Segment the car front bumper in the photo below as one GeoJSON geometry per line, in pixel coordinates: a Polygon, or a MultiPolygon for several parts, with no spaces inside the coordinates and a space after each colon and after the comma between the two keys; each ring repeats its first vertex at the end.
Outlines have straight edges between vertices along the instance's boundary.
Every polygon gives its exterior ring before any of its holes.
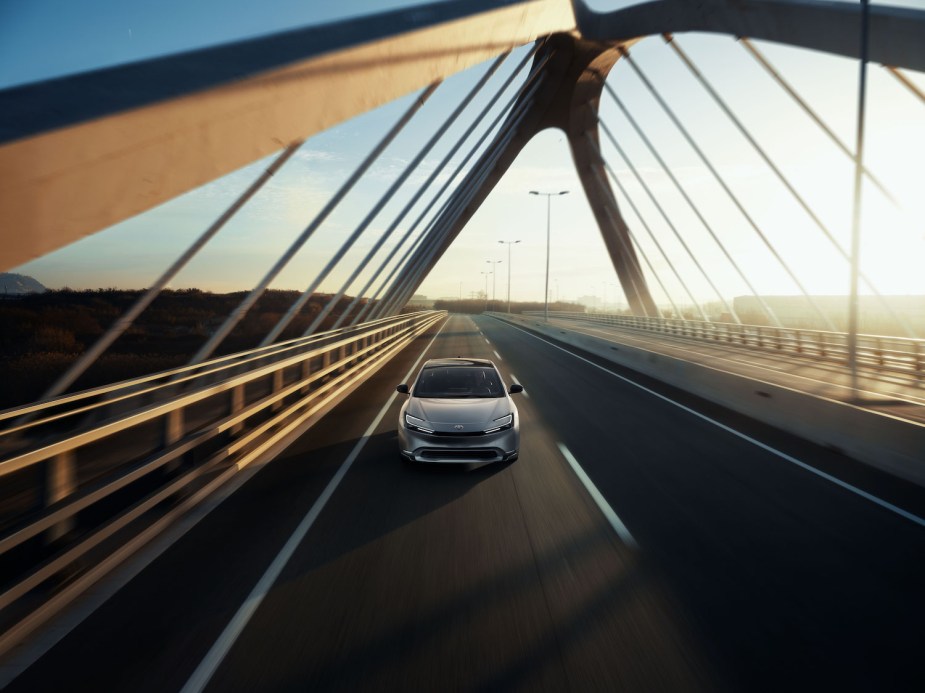
{"type": "Polygon", "coordinates": [[[515,428],[484,435],[441,435],[427,434],[401,426],[398,431],[399,445],[401,453],[405,458],[415,462],[462,463],[500,462],[516,457],[519,452],[519,430],[515,422],[515,428]]]}

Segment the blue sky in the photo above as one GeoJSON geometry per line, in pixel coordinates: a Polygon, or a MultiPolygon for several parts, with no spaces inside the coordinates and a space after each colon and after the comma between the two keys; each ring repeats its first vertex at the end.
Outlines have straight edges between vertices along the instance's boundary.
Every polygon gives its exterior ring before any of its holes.
{"type": "MultiPolygon", "coordinates": [[[[335,3],[276,0],[253,6],[171,0],[142,4],[98,0],[84,3],[45,1],[0,3],[0,87],[291,28],[419,2],[345,0],[335,3]]],[[[592,294],[616,304],[623,299],[572,166],[562,133],[543,132],[527,147],[421,289],[430,296],[469,295],[484,288],[488,260],[499,260],[496,295],[505,296],[507,254],[497,240],[522,240],[513,250],[512,291],[514,299],[541,299],[545,261],[545,201],[527,194],[530,189],[567,189],[573,192],[553,202],[552,293],[566,300],[592,294]]],[[[172,284],[224,291],[245,289],[254,284],[403,110],[411,95],[311,138],[295,158],[172,284]]],[[[633,55],[676,109],[785,256],[815,293],[845,293],[848,271],[747,146],[659,39],[648,39],[634,48],[633,55]]],[[[871,66],[868,153],[871,165],[903,202],[899,211],[884,203],[869,186],[865,191],[865,265],[884,293],[923,293],[924,207],[919,190],[925,156],[925,109],[880,67],[871,66]]],[[[831,147],[734,40],[725,37],[680,36],[679,40],[845,244],[850,230],[851,163],[831,147]]],[[[18,269],[52,287],[147,286],[263,168],[264,160],[18,269]]],[[[755,284],[764,293],[794,293],[794,289],[625,65],[619,64],[610,82],[639,119],[755,284]]],[[[447,81],[354,193],[278,279],[275,287],[302,289],[335,246],[349,232],[480,74],[481,66],[447,81]]],[[[853,142],[857,63],[797,49],[761,44],[762,49],[848,143],[853,142]]],[[[605,95],[601,112],[726,296],[747,293],[744,286],[612,103],[605,95]]],[[[618,155],[607,145],[604,153],[700,301],[716,300],[618,155]]],[[[409,197],[403,189],[321,289],[333,291],[409,197]]],[[[618,195],[623,211],[674,299],[687,303],[626,202],[618,195]]],[[[453,137],[437,146],[411,181],[419,184],[445,152],[453,137]]],[[[498,86],[518,57],[516,53],[491,83],[498,86]]],[[[592,7],[603,9],[626,4],[594,0],[592,7]]],[[[450,132],[459,134],[468,123],[465,119],[450,132]]],[[[923,8],[923,2],[911,0],[904,5],[923,8]]],[[[398,233],[418,214],[415,209],[398,233]]]]}

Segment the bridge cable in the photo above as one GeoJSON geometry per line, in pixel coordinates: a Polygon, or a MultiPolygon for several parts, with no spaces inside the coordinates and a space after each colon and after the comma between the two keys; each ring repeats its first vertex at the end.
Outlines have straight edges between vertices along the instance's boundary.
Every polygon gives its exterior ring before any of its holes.
{"type": "Polygon", "coordinates": [[[925,91],[922,90],[897,68],[893,66],[884,65],[884,68],[898,80],[902,84],[924,103],[925,103],[925,91]]]}
{"type": "Polygon", "coordinates": [[[383,138],[366,157],[315,217],[274,264],[261,280],[241,302],[191,360],[190,365],[197,364],[212,354],[217,347],[260,298],[272,282],[310,238],[385,149],[403,129],[439,86],[439,82],[434,82],[422,91],[402,116],[383,138]]]}
{"type": "MultiPolygon", "coordinates": [[[[852,261],[850,255],[775,164],[723,101],[670,35],[662,35],[675,50],[691,71],[749,142],[840,255],[850,265],[852,261]]],[[[859,275],[865,284],[878,299],[885,311],[903,332],[909,337],[914,337],[915,334],[908,322],[897,313],[866,274],[859,270],[859,275]]],[[[804,289],[804,294],[819,314],[819,309],[804,289]]],[[[745,214],[744,210],[733,196],[733,202],[745,214]]],[[[732,198],[732,194],[721,180],[720,183],[732,198]]],[[[834,328],[826,318],[825,322],[833,332],[834,328]]],[[[757,229],[749,216],[745,215],[754,228],[757,229]]],[[[854,155],[849,152],[849,156],[854,160],[854,155]]],[[[713,168],[705,161],[712,172],[713,168]]],[[[891,196],[886,192],[887,197],[892,200],[891,196]]]]}
{"type": "MultiPolygon", "coordinates": [[[[818,226],[831,236],[825,226],[783,174],[735,115],[725,102],[713,88],[670,34],[663,34],[663,38],[725,113],[740,132],[744,136],[818,226]]],[[[828,330],[837,331],[831,321],[819,307],[799,279],[737,199],[732,197],[734,203],[770,251],[789,275],[828,330]]],[[[731,194],[724,182],[720,184],[731,194]]]]}
{"type": "Polygon", "coordinates": [[[472,199],[515,134],[514,130],[510,128],[503,134],[493,140],[495,147],[487,158],[481,160],[478,166],[467,174],[467,178],[446,202],[437,217],[432,221],[429,231],[421,236],[415,244],[414,253],[405,263],[400,274],[401,278],[390,288],[388,300],[383,300],[381,315],[393,315],[402,308],[430,269],[429,264],[465,208],[472,199]]]}
{"type": "MultiPolygon", "coordinates": [[[[668,225],[673,229],[676,237],[681,236],[671,222],[663,208],[636,168],[631,159],[619,144],[610,130],[602,119],[598,119],[598,123],[607,138],[616,149],[647,195],[668,225]]],[[[671,260],[647,225],[651,238],[674,274],[705,322],[709,321],[703,309],[697,301],[671,260]]],[[[688,255],[692,254],[682,240],[682,244],[688,251],[688,255]]],[[[702,273],[704,269],[700,268],[702,273]]]]}
{"type": "MultiPolygon", "coordinates": [[[[486,84],[509,55],[511,51],[505,51],[493,62],[454,110],[425,144],[382,198],[374,210],[364,221],[359,228],[363,231],[420,164],[431,150],[443,137],[452,125],[486,84]]],[[[379,237],[371,250],[363,260],[353,271],[338,291],[333,295],[304,332],[303,337],[312,334],[337,305],[356,278],[371,258],[394,231],[400,222],[415,204],[427,186],[421,186],[386,231],[379,237]]],[[[434,179],[433,175],[428,181],[428,185],[434,179]]]]}
{"type": "Polygon", "coordinates": [[[445,203],[442,210],[432,222],[430,231],[402,270],[403,279],[390,289],[392,296],[389,302],[383,306],[382,314],[389,315],[399,312],[432,268],[434,258],[460,217],[477,193],[512,139],[517,133],[517,129],[532,104],[532,96],[545,78],[545,74],[535,72],[531,77],[539,75],[535,83],[527,93],[529,98],[521,100],[493,141],[491,146],[482,156],[474,169],[468,173],[466,179],[445,203]]]}
{"type": "MultiPolygon", "coordinates": [[[[781,323],[774,312],[765,302],[734,258],[695,204],[679,181],[667,165],[654,146],[648,139],[644,139],[650,151],[698,219],[716,243],[722,252],[764,310],[775,326],[781,327],[781,323]]],[[[665,101],[627,50],[621,47],[620,52],[633,71],[669,118],[679,130],[688,142],[695,150],[702,160],[706,161],[706,156],[694,142],[688,131],[665,101]]],[[[731,313],[738,324],[742,323],[733,309],[731,313]]],[[[617,97],[609,85],[605,85],[615,99],[617,97]]]]}
{"type": "MultiPolygon", "coordinates": [[[[783,77],[770,62],[747,37],[739,37],[739,41],[754,58],[767,72],[819,127],[844,154],[853,162],[856,158],[851,150],[788,82],[783,77]]],[[[898,202],[888,189],[865,165],[862,170],[864,174],[894,206],[898,206],[898,202]]]]}
{"type": "MultiPolygon", "coordinates": [[[[701,274],[725,307],[730,313],[738,325],[741,322],[699,261],[689,246],[684,240],[682,235],[665,211],[663,206],[659,203],[646,184],[645,189],[664,220],[701,274]]],[[[655,156],[657,160],[661,161],[650,141],[623,103],[605,81],[605,88],[641,139],[655,156]]],[[[599,117],[598,122],[605,128],[609,138],[613,141],[613,136],[599,117]]],[[[623,154],[629,164],[630,159],[623,154]]],[[[703,315],[705,322],[707,317],[703,315]]]]}
{"type": "MultiPolygon", "coordinates": [[[[402,117],[363,162],[319,214],[315,221],[319,223],[332,211],[334,207],[362,176],[388,145],[424,104],[443,81],[437,79],[419,96],[402,117]]],[[[355,230],[307,287],[299,296],[260,343],[260,347],[269,346],[285,330],[329,273],[361,235],[365,227],[355,230]]],[[[386,204],[381,199],[377,206],[376,212],[386,204]]]]}
{"type": "MultiPolygon", "coordinates": [[[[522,85],[518,92],[501,109],[498,114],[466,154],[429,203],[384,260],[374,275],[360,293],[365,294],[390,264],[397,253],[406,243],[432,208],[443,195],[484,141],[494,129],[511,105],[524,91],[526,85],[522,85]]],[[[494,103],[516,78],[527,63],[545,43],[545,39],[537,42],[529,52],[512,71],[492,101],[477,118],[477,123],[482,120],[494,103]]],[[[350,326],[358,325],[372,308],[373,309],[381,292],[389,283],[411,249],[410,246],[403,259],[394,264],[392,271],[352,320],[350,326]]],[[[428,229],[439,216],[439,210],[426,226],[421,236],[428,234],[428,229]]],[[[475,128],[470,128],[463,139],[468,139],[470,132],[475,128]]]]}
{"type": "Polygon", "coordinates": [[[62,393],[94,363],[118,337],[124,333],[170,282],[189,262],[262,187],[289,159],[305,141],[300,139],[286,147],[271,164],[187,249],[121,317],[117,319],[99,339],[62,375],[51,385],[38,401],[51,399],[62,393]]]}
{"type": "MultiPolygon", "coordinates": [[[[438,225],[450,209],[457,205],[462,191],[466,193],[473,179],[485,165],[485,159],[478,161],[477,167],[482,167],[469,172],[463,182],[442,205],[440,210],[434,215],[425,230],[396,264],[373,298],[374,301],[384,288],[388,287],[384,298],[374,309],[372,316],[377,318],[397,311],[403,304],[395,305],[405,291],[406,286],[414,283],[418,266],[428,260],[424,258],[428,251],[446,232],[438,225]],[[401,277],[393,283],[396,273],[401,277]]],[[[533,70],[518,92],[513,96],[480,137],[457,167],[449,181],[454,181],[502,119],[507,115],[507,121],[496,136],[494,144],[498,157],[501,151],[496,142],[508,130],[513,136],[513,129],[525,116],[536,91],[545,79],[545,74],[539,70],[551,59],[551,53],[533,70]],[[520,101],[512,111],[508,111],[519,99],[520,101]]]]}
{"type": "Polygon", "coordinates": [[[858,371],[858,332],[859,322],[858,289],[859,267],[861,247],[861,216],[863,181],[862,173],[865,138],[867,75],[869,44],[869,0],[861,0],[860,54],[857,96],[858,103],[856,120],[855,163],[853,193],[851,247],[850,287],[848,310],[848,332],[847,357],[852,389],[857,392],[859,388],[858,371]]]}
{"type": "Polygon", "coordinates": [[[542,82],[545,75],[541,75],[529,92],[531,98],[520,102],[492,143],[463,182],[445,202],[441,210],[432,221],[428,233],[419,238],[414,253],[401,270],[402,277],[390,290],[391,297],[383,303],[382,314],[391,315],[397,312],[404,306],[431,268],[433,259],[463,212],[479,190],[517,131],[517,127],[525,116],[532,102],[532,95],[542,82]]]}
{"type": "Polygon", "coordinates": [[[499,139],[495,140],[496,148],[471,180],[465,195],[455,198],[454,203],[448,208],[449,214],[438,224],[434,226],[433,230],[419,247],[415,255],[407,264],[408,270],[397,288],[389,305],[383,311],[387,316],[398,312],[405,304],[432,268],[431,262],[449,233],[490,173],[503,151],[515,134],[512,129],[499,139]]]}
{"type": "MultiPolygon", "coordinates": [[[[443,195],[475,153],[495,128],[511,106],[524,92],[529,83],[533,81],[531,77],[500,111],[445,182],[426,209],[422,212],[382,264],[376,274],[364,288],[364,294],[389,264],[400,249],[404,245],[433,206],[443,195]]],[[[359,324],[368,312],[373,308],[380,293],[391,281],[395,273],[407,257],[407,253],[395,266],[392,272],[354,318],[350,325],[359,324]]],[[[499,92],[506,90],[527,63],[544,44],[538,42],[512,72],[499,92]]],[[[430,227],[441,213],[442,209],[434,215],[429,225],[430,227]]],[[[488,112],[487,107],[479,119],[488,112]]],[[[427,226],[421,236],[428,233],[427,226]]]]}
{"type": "MultiPolygon", "coordinates": [[[[584,133],[592,144],[608,174],[629,204],[634,213],[661,252],[660,247],[645,219],[626,189],[602,154],[598,143],[594,141],[589,132],[584,133]]],[[[674,312],[682,321],[687,322],[686,318],[673,299],[640,242],[632,230],[627,227],[636,248],[643,257],[652,275],[657,281],[674,312]]],[[[595,175],[600,176],[599,171],[595,170],[595,175]]]]}
{"type": "MultiPolygon", "coordinates": [[[[525,65],[533,56],[539,48],[538,43],[520,62],[503,82],[489,101],[481,110],[469,126],[447,153],[421,188],[428,188],[443,170],[474,131],[482,122],[525,65]]],[[[375,272],[356,295],[347,308],[335,322],[332,328],[337,329],[352,312],[362,296],[366,295],[369,289],[392,259],[405,240],[417,227],[441,197],[453,179],[449,178],[443,185],[431,198],[429,202],[421,212],[399,242],[379,265],[375,272]]],[[[350,325],[355,325],[360,315],[359,310],[350,325]]],[[[367,259],[371,259],[372,252],[367,259]]]]}

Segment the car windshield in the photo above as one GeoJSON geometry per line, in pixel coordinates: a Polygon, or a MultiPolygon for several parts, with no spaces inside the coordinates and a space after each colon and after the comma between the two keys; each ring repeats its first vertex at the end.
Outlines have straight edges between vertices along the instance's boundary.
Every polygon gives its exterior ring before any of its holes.
{"type": "Polygon", "coordinates": [[[495,398],[504,396],[504,389],[497,371],[492,367],[445,366],[425,368],[421,373],[414,387],[414,396],[426,398],[465,398],[470,397],[495,398]]]}

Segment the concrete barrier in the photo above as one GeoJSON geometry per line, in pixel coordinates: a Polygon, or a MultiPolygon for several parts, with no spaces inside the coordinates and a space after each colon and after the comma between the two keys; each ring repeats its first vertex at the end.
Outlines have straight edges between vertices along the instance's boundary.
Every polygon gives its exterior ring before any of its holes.
{"type": "Polygon", "coordinates": [[[545,337],[583,350],[686,391],[812,442],[834,449],[862,462],[925,487],[925,426],[865,408],[808,393],[637,347],[620,344],[598,337],[549,325],[535,318],[503,314],[491,314],[496,318],[527,328],[545,337]]]}

